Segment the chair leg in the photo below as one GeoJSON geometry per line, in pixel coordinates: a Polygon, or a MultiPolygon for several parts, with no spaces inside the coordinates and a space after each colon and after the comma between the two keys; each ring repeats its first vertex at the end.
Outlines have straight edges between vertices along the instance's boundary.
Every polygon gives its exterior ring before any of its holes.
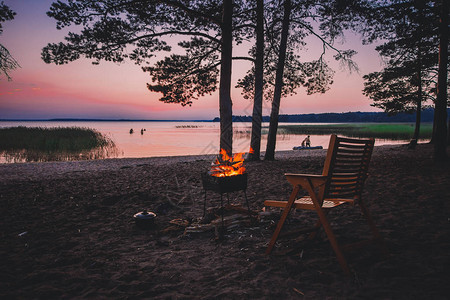
{"type": "Polygon", "coordinates": [[[292,192],[287,204],[286,205],[284,209],[281,217],[278,223],[274,233],[269,243],[265,253],[270,254],[274,245],[278,238],[280,232],[282,228],[293,205],[300,188],[299,186],[296,186],[292,192]]]}
{"type": "Polygon", "coordinates": [[[314,190],[311,180],[308,180],[309,184],[306,188],[311,197],[315,207],[315,209],[319,217],[319,221],[320,221],[326,233],[332,247],[343,270],[346,274],[350,274],[350,270],[340,247],[328,221],[326,214],[319,203],[318,198],[314,190]]]}
{"type": "MultiPolygon", "coordinates": [[[[308,239],[312,240],[313,239],[316,237],[319,232],[322,225],[322,224],[319,218],[314,227],[314,231],[313,231],[309,234],[308,239]]],[[[324,213],[326,217],[329,211],[329,210],[324,210],[324,213]]]]}
{"type": "Polygon", "coordinates": [[[387,248],[384,242],[384,240],[376,226],[364,202],[363,202],[361,198],[358,203],[362,211],[362,212],[366,219],[370,227],[375,240],[379,241],[380,247],[382,251],[385,255],[388,253],[387,248]]]}
{"type": "Polygon", "coordinates": [[[332,247],[342,268],[346,274],[350,274],[350,270],[340,247],[335,236],[327,219],[322,209],[320,207],[316,210],[319,216],[321,224],[322,224],[332,247]]]}

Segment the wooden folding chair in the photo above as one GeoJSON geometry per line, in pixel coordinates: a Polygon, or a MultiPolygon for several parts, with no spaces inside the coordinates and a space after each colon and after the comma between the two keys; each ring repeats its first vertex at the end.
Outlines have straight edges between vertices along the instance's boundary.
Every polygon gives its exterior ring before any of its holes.
{"type": "MultiPolygon", "coordinates": [[[[343,254],[344,249],[367,244],[367,241],[341,247],[338,243],[327,218],[328,211],[343,204],[358,204],[367,220],[374,237],[369,242],[378,241],[385,251],[382,239],[361,197],[363,186],[368,174],[368,169],[374,145],[374,139],[358,139],[342,138],[332,134],[322,175],[294,174],[284,174],[293,187],[293,190],[288,201],[275,201],[269,200],[264,202],[265,206],[280,207],[284,209],[267,249],[266,254],[270,253],[276,241],[289,213],[292,208],[300,209],[313,210],[317,212],[319,219],[314,229],[316,233],[322,226],[345,273],[349,274],[350,270],[343,254]],[[296,199],[300,189],[306,190],[309,195],[296,199]]],[[[313,237],[315,233],[309,236],[313,237]]]]}

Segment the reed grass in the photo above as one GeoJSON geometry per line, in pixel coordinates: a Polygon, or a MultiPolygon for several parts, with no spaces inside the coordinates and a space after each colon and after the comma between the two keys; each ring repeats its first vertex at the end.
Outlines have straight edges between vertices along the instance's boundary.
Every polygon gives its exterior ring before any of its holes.
{"type": "Polygon", "coordinates": [[[27,161],[44,161],[65,160],[88,159],[104,158],[116,155],[118,151],[113,141],[94,129],[77,127],[59,127],[55,128],[29,127],[20,126],[18,127],[0,128],[0,154],[5,157],[8,162],[27,161]]]}
{"type": "MultiPolygon", "coordinates": [[[[414,133],[415,125],[416,124],[408,123],[359,123],[355,124],[331,124],[321,125],[280,125],[278,134],[292,134],[315,135],[321,135],[336,134],[351,137],[356,137],[363,138],[372,137],[380,139],[405,140],[412,138],[414,133]]],[[[421,126],[419,138],[422,139],[430,139],[432,135],[432,123],[422,123],[421,126]]]]}

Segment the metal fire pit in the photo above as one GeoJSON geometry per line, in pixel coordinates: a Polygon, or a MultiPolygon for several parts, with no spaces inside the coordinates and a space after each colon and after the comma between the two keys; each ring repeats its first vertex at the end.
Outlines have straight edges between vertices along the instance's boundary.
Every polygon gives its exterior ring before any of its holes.
{"type": "Polygon", "coordinates": [[[250,210],[248,200],[246,195],[247,181],[247,173],[236,175],[230,176],[218,177],[211,175],[208,171],[201,174],[203,186],[205,192],[204,201],[204,205],[203,218],[206,213],[206,192],[209,190],[220,194],[221,205],[222,211],[222,228],[223,226],[223,194],[226,193],[239,191],[243,191],[245,196],[246,204],[248,209],[248,213],[250,216],[250,210]]]}
{"type": "Polygon", "coordinates": [[[239,191],[245,191],[247,187],[247,173],[231,176],[220,177],[212,176],[209,172],[201,173],[202,177],[203,187],[205,191],[208,190],[223,194],[224,193],[239,191]]]}

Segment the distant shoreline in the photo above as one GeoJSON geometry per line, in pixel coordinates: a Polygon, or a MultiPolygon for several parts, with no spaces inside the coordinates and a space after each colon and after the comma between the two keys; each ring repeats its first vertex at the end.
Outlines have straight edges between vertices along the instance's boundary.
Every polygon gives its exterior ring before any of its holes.
{"type": "Polygon", "coordinates": [[[76,119],[66,118],[58,118],[56,119],[0,119],[0,122],[213,122],[213,120],[161,120],[129,119],[82,119],[74,118],[76,119]]]}
{"type": "MultiPolygon", "coordinates": [[[[279,123],[397,123],[404,122],[406,123],[415,122],[415,113],[401,113],[394,115],[389,115],[384,112],[361,112],[330,113],[293,114],[281,114],[279,117],[279,123]]],[[[200,119],[191,120],[181,119],[180,120],[174,119],[167,120],[155,119],[111,119],[91,118],[61,118],[39,119],[0,119],[0,122],[219,122],[220,118],[216,117],[210,120],[200,119]]],[[[430,108],[422,111],[421,120],[424,123],[433,122],[434,116],[434,109],[430,108]]],[[[252,122],[252,116],[243,116],[235,115],[231,118],[233,122],[252,122]]],[[[271,117],[263,115],[262,122],[269,122],[271,117]]],[[[448,116],[450,119],[450,109],[447,109],[448,116]]]]}

